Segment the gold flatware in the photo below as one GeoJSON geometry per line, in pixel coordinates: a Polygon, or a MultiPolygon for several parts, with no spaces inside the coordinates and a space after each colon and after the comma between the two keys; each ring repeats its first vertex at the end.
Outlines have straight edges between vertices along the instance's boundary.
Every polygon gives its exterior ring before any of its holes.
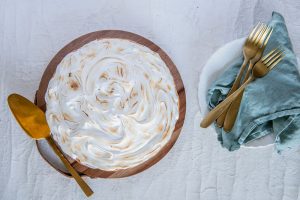
{"type": "Polygon", "coordinates": [[[37,140],[42,139],[46,139],[47,141],[54,151],[59,157],[65,166],[69,171],[84,192],[88,196],[92,195],[93,192],[86,182],[81,178],[77,172],[71,165],[58,148],[55,143],[50,134],[50,130],[48,125],[46,119],[44,112],[34,104],[23,96],[16,94],[11,94],[8,98],[8,103],[11,110],[14,116],[20,125],[27,134],[32,138],[37,140]]]}
{"type": "MultiPolygon", "coordinates": [[[[244,59],[243,63],[235,80],[230,90],[227,95],[227,97],[229,96],[239,88],[243,74],[249,61],[255,58],[256,57],[258,52],[262,49],[262,45],[266,39],[268,39],[270,35],[270,30],[266,25],[262,23],[258,23],[255,27],[251,32],[246,40],[244,45],[243,48],[243,53],[244,59]]],[[[228,108],[227,108],[225,112],[218,117],[217,122],[218,127],[223,127],[226,115],[228,108]]]]}
{"type": "Polygon", "coordinates": [[[202,128],[206,128],[224,112],[230,105],[239,95],[244,89],[248,84],[257,78],[260,78],[264,76],[270,71],[283,59],[284,55],[282,51],[277,48],[270,52],[254,65],[251,75],[244,83],[244,84],[240,86],[238,90],[237,90],[228,97],[207,114],[205,118],[202,121],[200,125],[202,128]]]}
{"type": "MultiPolygon", "coordinates": [[[[261,36],[259,37],[255,40],[255,44],[259,47],[254,57],[250,60],[249,64],[243,83],[249,78],[252,69],[255,63],[259,61],[261,58],[263,54],[265,48],[272,33],[273,29],[272,27],[268,26],[264,26],[263,30],[261,32],[261,36]]],[[[232,102],[230,106],[227,110],[226,115],[223,126],[224,131],[229,132],[230,132],[234,125],[238,113],[244,90],[243,90],[237,98],[232,102]]]]}

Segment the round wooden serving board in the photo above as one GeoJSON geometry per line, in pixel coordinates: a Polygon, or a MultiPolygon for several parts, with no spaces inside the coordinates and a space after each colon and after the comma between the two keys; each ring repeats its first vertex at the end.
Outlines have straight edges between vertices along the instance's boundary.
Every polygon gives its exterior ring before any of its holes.
{"type": "MultiPolygon", "coordinates": [[[[130,176],[138,173],[150,167],[156,163],[165,156],[172,147],[176,141],[179,135],[183,125],[185,116],[186,108],[186,99],[184,86],[182,80],[178,71],[175,65],[166,53],[162,49],[152,42],[145,38],[136,34],[128,32],[116,30],[105,30],[103,31],[98,31],[86,34],[74,40],[67,45],[58,52],[51,61],[48,65],[43,75],[40,83],[39,88],[36,94],[36,103],[44,112],[46,109],[45,94],[50,80],[55,72],[58,65],[67,54],[78,49],[84,45],[94,40],[106,38],[113,38],[126,39],[140,44],[148,47],[153,51],[158,53],[169,69],[174,79],[179,97],[179,118],[176,124],[175,129],[169,141],[155,156],[141,164],[135,167],[114,171],[105,171],[98,169],[93,169],[83,165],[74,160],[67,156],[66,156],[69,160],[74,168],[83,175],[86,175],[92,178],[117,178],[130,176]]],[[[61,172],[63,172],[52,165],[56,169],[61,172]]],[[[43,155],[42,155],[46,160],[47,162],[47,158],[43,155]]],[[[67,175],[69,174],[63,173],[67,175]]]]}

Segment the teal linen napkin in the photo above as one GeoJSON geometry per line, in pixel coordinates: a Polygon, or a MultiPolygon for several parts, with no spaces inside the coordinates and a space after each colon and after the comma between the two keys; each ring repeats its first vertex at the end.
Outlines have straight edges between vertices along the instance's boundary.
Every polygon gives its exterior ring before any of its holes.
{"type": "MultiPolygon", "coordinates": [[[[272,19],[269,24],[274,29],[264,52],[266,54],[275,47],[281,46],[285,52],[285,58],[270,72],[264,77],[256,80],[247,86],[243,96],[239,112],[234,126],[230,133],[227,133],[222,129],[215,126],[218,134],[218,139],[224,147],[231,151],[238,149],[240,145],[259,138],[271,133],[276,135],[275,146],[279,152],[285,149],[300,146],[300,78],[297,66],[297,60],[293,51],[291,41],[290,41],[284,19],[279,13],[273,12],[272,19]]],[[[220,102],[225,99],[226,95],[231,87],[243,61],[243,58],[239,58],[232,63],[230,68],[213,83],[208,92],[208,103],[210,109],[214,108],[220,102]]]]}

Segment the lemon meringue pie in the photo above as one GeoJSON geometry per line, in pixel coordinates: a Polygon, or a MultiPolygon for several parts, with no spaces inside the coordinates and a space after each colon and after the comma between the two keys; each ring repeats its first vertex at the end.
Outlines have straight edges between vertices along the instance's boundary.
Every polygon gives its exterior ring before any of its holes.
{"type": "Polygon", "coordinates": [[[92,168],[110,171],[134,167],[148,160],[158,153],[170,139],[179,116],[179,100],[173,77],[169,69],[159,55],[147,47],[132,41],[123,39],[100,39],[88,43],[77,50],[66,55],[58,66],[54,75],[49,83],[45,97],[47,105],[46,117],[53,137],[65,153],[82,164],[92,168]]]}

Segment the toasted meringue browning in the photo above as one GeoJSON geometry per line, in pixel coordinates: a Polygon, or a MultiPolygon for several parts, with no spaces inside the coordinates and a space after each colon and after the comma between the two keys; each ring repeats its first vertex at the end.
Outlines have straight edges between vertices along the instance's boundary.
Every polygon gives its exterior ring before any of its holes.
{"type": "Polygon", "coordinates": [[[64,152],[76,160],[89,167],[110,171],[129,168],[139,165],[154,156],[170,139],[179,116],[179,103],[178,96],[173,78],[168,68],[158,54],[146,47],[128,40],[118,39],[104,39],[92,41],[76,51],[69,53],[57,67],[56,71],[49,84],[46,96],[47,108],[46,116],[53,136],[64,152]]]}

